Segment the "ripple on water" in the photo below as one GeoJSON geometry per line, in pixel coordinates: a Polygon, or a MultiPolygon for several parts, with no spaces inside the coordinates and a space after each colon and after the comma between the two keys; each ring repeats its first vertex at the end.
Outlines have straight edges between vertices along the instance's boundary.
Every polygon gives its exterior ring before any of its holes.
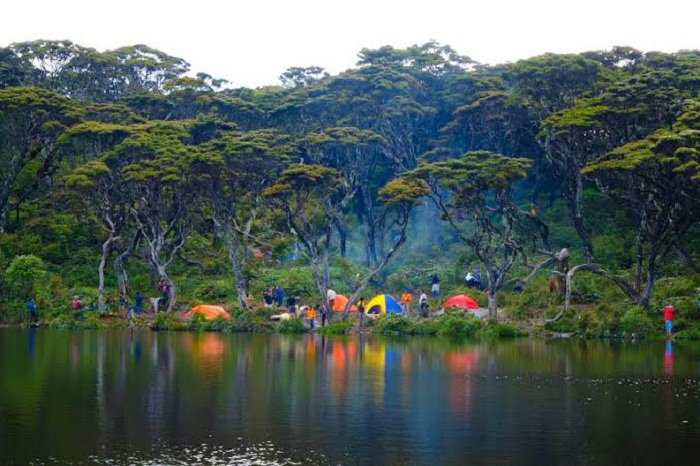
{"type": "Polygon", "coordinates": [[[204,443],[196,446],[177,446],[162,444],[155,446],[148,452],[131,452],[120,454],[109,453],[109,456],[93,455],[84,461],[78,463],[65,461],[58,458],[50,457],[44,460],[35,460],[31,465],[55,465],[59,464],[100,465],[179,466],[191,465],[240,466],[254,465],[259,466],[288,466],[308,464],[321,465],[332,464],[321,454],[314,452],[283,451],[270,440],[262,443],[242,445],[233,448],[208,444],[204,443]]]}

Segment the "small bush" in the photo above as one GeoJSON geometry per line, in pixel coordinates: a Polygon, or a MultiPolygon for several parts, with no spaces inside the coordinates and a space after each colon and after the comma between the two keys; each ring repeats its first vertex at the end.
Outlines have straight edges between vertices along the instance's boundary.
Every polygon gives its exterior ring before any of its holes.
{"type": "Polygon", "coordinates": [[[80,328],[87,329],[102,329],[107,327],[100,319],[99,315],[95,312],[88,312],[84,320],[80,324],[80,328]]]}
{"type": "Polygon", "coordinates": [[[303,333],[307,330],[302,320],[300,319],[291,319],[289,320],[280,321],[275,327],[276,331],[280,333],[290,334],[295,333],[303,333]]]}
{"type": "Polygon", "coordinates": [[[571,295],[571,302],[575,304],[595,303],[600,302],[602,297],[598,290],[593,286],[592,287],[591,282],[583,281],[579,284],[574,285],[571,295]]]}
{"type": "Polygon", "coordinates": [[[439,323],[437,319],[422,319],[415,322],[412,330],[413,334],[419,335],[432,336],[437,335],[440,328],[439,323]]]}
{"type": "Polygon", "coordinates": [[[696,328],[692,328],[677,332],[673,337],[674,340],[700,340],[700,329],[696,328]]]}
{"type": "Polygon", "coordinates": [[[657,329],[649,315],[648,311],[645,310],[639,306],[634,306],[627,310],[620,319],[620,327],[622,331],[628,334],[643,335],[653,334],[657,329]]]}
{"type": "Polygon", "coordinates": [[[18,294],[22,291],[26,291],[30,295],[34,293],[35,287],[45,274],[45,266],[43,261],[35,255],[30,254],[28,255],[19,255],[14,258],[5,272],[5,277],[10,288],[18,294]]]}
{"type": "Polygon", "coordinates": [[[402,315],[383,315],[377,322],[375,325],[375,331],[384,335],[405,335],[411,333],[412,326],[412,322],[409,317],[402,315]]]}
{"type": "Polygon", "coordinates": [[[238,308],[231,311],[231,319],[228,324],[223,331],[236,333],[241,332],[255,332],[261,330],[262,326],[256,321],[255,316],[252,312],[238,308]]]}
{"type": "Polygon", "coordinates": [[[45,323],[47,327],[57,329],[68,329],[70,330],[79,328],[76,320],[73,315],[66,313],[60,314],[55,317],[51,319],[46,319],[45,323]]]}
{"type": "Polygon", "coordinates": [[[318,327],[316,332],[323,334],[335,335],[348,334],[353,327],[353,323],[348,320],[344,321],[335,321],[330,323],[324,327],[318,327]]]}
{"type": "Polygon", "coordinates": [[[492,338],[513,338],[525,335],[525,334],[512,324],[504,323],[498,323],[494,322],[489,324],[480,330],[477,334],[481,337],[492,338]]]}
{"type": "Polygon", "coordinates": [[[198,297],[199,300],[203,302],[225,302],[233,292],[233,287],[230,280],[222,279],[216,280],[208,280],[196,288],[195,289],[193,294],[198,297]]]}
{"type": "Polygon", "coordinates": [[[158,313],[151,327],[154,330],[181,330],[185,328],[185,327],[174,314],[166,313],[158,313]]]}
{"type": "Polygon", "coordinates": [[[448,314],[438,318],[437,322],[438,326],[437,335],[458,338],[470,337],[474,336],[481,327],[482,324],[480,320],[469,312],[468,314],[448,314]]]}

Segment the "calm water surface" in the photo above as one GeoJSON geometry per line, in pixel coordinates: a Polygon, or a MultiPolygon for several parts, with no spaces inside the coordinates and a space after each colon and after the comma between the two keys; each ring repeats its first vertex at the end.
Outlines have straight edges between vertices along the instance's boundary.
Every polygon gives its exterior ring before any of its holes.
{"type": "Polygon", "coordinates": [[[700,461],[700,345],[660,342],[619,344],[571,341],[454,342],[432,339],[390,340],[302,336],[159,333],[144,331],[73,331],[0,329],[0,464],[368,464],[637,464],[662,463],[691,464],[700,461]]]}

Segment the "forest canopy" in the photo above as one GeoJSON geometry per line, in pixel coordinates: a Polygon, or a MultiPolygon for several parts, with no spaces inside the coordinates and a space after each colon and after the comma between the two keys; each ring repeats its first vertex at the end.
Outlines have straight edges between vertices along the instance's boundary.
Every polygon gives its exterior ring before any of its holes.
{"type": "Polygon", "coordinates": [[[245,310],[269,283],[286,282],[313,300],[326,301],[328,289],[341,287],[355,300],[365,288],[398,285],[422,288],[435,271],[458,280],[466,267],[485,268],[489,309],[495,313],[498,292],[517,279],[527,284],[539,270],[550,270],[561,283],[577,264],[613,284],[627,303],[647,308],[653,304],[659,279],[697,275],[700,246],[697,241],[700,194],[700,51],[643,52],[626,46],[577,54],[548,54],[497,66],[480,64],[445,45],[432,42],[401,49],[388,46],[360,51],[357,66],[334,76],[317,66],[291,68],[281,73],[279,86],[227,89],[225,81],[202,73],[192,75],[188,62],[142,44],[102,52],[67,41],[33,41],[0,48],[0,282],[0,310],[16,308],[31,290],[46,307],[76,292],[93,295],[101,310],[110,296],[129,295],[167,283],[170,293],[167,310],[201,299],[229,300],[245,310]],[[13,261],[31,254],[45,273],[32,274],[32,284],[13,285],[13,261]]]}

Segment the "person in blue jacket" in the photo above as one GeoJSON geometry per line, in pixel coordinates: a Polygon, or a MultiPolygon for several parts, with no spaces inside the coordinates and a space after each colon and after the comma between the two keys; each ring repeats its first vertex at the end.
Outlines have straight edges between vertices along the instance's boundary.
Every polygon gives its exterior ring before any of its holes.
{"type": "Polygon", "coordinates": [[[33,299],[34,298],[31,298],[28,303],[28,309],[30,317],[30,321],[31,323],[35,323],[38,321],[38,317],[36,305],[33,299]]]}

